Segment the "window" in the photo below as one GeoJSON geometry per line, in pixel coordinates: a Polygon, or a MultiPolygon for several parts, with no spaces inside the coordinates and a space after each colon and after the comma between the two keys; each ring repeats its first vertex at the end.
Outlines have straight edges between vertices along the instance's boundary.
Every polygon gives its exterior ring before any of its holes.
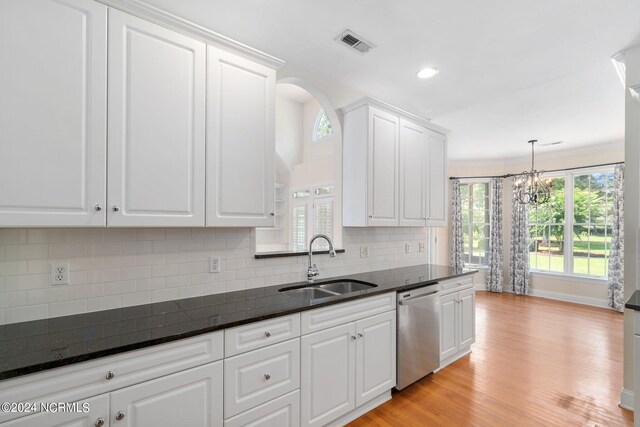
{"type": "Polygon", "coordinates": [[[541,205],[529,205],[530,243],[530,269],[545,271],[563,272],[564,268],[565,196],[565,177],[551,178],[552,186],[549,202],[541,205]]]}
{"type": "MultiPolygon", "coordinates": [[[[333,237],[333,185],[317,186],[312,189],[304,189],[296,190],[291,193],[292,201],[292,219],[291,223],[292,239],[292,251],[306,251],[308,248],[308,243],[311,236],[320,233],[333,237]]],[[[328,249],[328,243],[324,240],[317,240],[314,244],[314,250],[324,250],[328,249]]]]}
{"type": "Polygon", "coordinates": [[[489,184],[486,182],[476,182],[472,183],[460,183],[464,250],[465,264],[474,266],[487,265],[487,256],[488,248],[490,223],[489,218],[489,184]]]}
{"type": "Polygon", "coordinates": [[[608,275],[608,262],[613,217],[613,170],[609,168],[565,174],[552,179],[553,186],[550,200],[547,204],[539,206],[530,206],[530,268],[534,270],[603,278],[608,275]]]}
{"type": "Polygon", "coordinates": [[[331,136],[333,131],[331,124],[327,115],[325,111],[321,110],[317,118],[314,126],[312,138],[313,142],[316,142],[331,136]]]}

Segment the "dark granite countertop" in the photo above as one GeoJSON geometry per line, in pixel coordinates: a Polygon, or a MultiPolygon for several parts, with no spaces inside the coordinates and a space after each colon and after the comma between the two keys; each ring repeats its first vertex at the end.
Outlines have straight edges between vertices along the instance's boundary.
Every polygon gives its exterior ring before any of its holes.
{"type": "Polygon", "coordinates": [[[0,326],[0,380],[14,377],[163,343],[270,318],[387,292],[406,290],[445,279],[474,273],[478,270],[470,270],[456,273],[452,267],[426,264],[416,266],[363,273],[317,280],[317,283],[346,279],[368,282],[378,286],[363,291],[313,300],[303,299],[278,292],[283,287],[296,285],[295,283],[177,300],[5,325],[0,326]]]}
{"type": "Polygon", "coordinates": [[[632,295],[627,301],[625,304],[625,308],[636,310],[640,310],[640,291],[636,290],[632,295]]]}

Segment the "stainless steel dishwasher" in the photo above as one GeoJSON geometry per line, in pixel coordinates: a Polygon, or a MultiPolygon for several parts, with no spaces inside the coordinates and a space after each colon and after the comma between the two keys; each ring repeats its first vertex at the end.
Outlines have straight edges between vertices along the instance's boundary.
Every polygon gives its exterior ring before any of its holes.
{"type": "Polygon", "coordinates": [[[437,298],[440,287],[439,283],[397,293],[397,384],[396,388],[400,390],[437,369],[440,361],[440,319],[437,298]]]}

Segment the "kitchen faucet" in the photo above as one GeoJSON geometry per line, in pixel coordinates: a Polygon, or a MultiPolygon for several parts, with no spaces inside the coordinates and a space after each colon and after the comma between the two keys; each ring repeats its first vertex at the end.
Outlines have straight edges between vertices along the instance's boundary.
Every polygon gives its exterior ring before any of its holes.
{"type": "Polygon", "coordinates": [[[319,238],[323,238],[328,242],[329,246],[329,254],[331,258],[335,257],[336,255],[331,239],[327,235],[323,234],[317,234],[311,238],[309,246],[308,259],[307,282],[309,284],[314,284],[314,277],[318,276],[319,272],[316,265],[312,263],[312,246],[314,241],[319,238]]]}

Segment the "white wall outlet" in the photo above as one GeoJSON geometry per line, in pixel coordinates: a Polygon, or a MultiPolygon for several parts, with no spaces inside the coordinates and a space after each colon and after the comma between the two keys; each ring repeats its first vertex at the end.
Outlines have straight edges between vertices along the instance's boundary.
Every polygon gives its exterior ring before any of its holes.
{"type": "Polygon", "coordinates": [[[210,256],[209,259],[209,272],[212,273],[219,273],[221,270],[221,264],[220,257],[218,256],[210,256]]]}
{"type": "Polygon", "coordinates": [[[369,249],[367,246],[364,246],[360,247],[360,257],[363,258],[367,258],[369,255],[369,249]]]}
{"type": "Polygon", "coordinates": [[[69,263],[51,263],[51,285],[69,285],[69,263]]]}
{"type": "Polygon", "coordinates": [[[406,244],[405,242],[405,251],[406,253],[410,253],[411,251],[411,245],[408,241],[406,244]]]}
{"type": "Polygon", "coordinates": [[[423,242],[419,242],[419,247],[418,251],[421,252],[425,252],[425,243],[423,242]]]}

